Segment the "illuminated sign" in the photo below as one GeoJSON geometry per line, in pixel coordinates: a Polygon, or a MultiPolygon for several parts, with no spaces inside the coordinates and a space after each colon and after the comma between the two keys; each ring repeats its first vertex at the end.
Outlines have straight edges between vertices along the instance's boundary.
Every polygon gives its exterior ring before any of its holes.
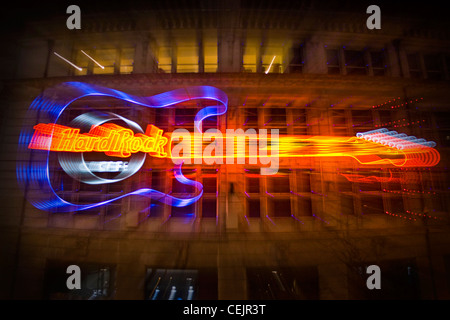
{"type": "Polygon", "coordinates": [[[249,164],[256,164],[256,158],[273,157],[275,152],[277,156],[293,158],[300,157],[337,157],[342,156],[355,158],[360,164],[385,164],[399,166],[435,166],[439,161],[440,157],[438,152],[434,149],[435,143],[383,128],[363,133],[358,133],[356,137],[302,136],[279,136],[272,132],[271,137],[274,141],[267,142],[267,130],[262,129],[258,136],[255,130],[251,129],[244,131],[227,130],[228,135],[223,136],[218,130],[214,130],[207,139],[203,133],[192,134],[185,130],[176,130],[166,137],[161,136],[164,131],[153,125],[148,125],[145,134],[139,133],[135,134],[132,130],[113,124],[93,125],[88,133],[80,134],[80,129],[54,124],[39,124],[34,127],[35,131],[28,148],[52,151],[67,152],[102,152],[109,156],[121,157],[126,158],[135,153],[142,152],[161,158],[170,157],[176,165],[178,160],[188,164],[194,163],[223,164],[225,158],[227,164],[233,164],[236,157],[238,164],[244,164],[243,158],[250,158],[249,164]],[[173,141],[182,141],[174,146],[173,141]],[[258,151],[258,142],[263,141],[258,151]],[[227,149],[225,154],[223,148],[225,143],[227,149]],[[245,138],[249,139],[247,148],[245,138]],[[264,151],[271,150],[271,155],[264,151]],[[237,137],[237,146],[234,142],[237,137]],[[209,144],[205,148],[205,142],[209,144]]]}
{"type": "MultiPolygon", "coordinates": [[[[181,164],[244,164],[247,158],[248,164],[261,164],[261,175],[277,173],[279,158],[320,157],[351,157],[363,165],[382,165],[404,167],[434,166],[440,161],[439,153],[434,149],[435,143],[386,129],[380,129],[358,134],[354,137],[278,135],[278,129],[272,129],[269,136],[266,129],[255,130],[229,129],[223,134],[217,129],[202,131],[202,121],[208,117],[226,114],[228,101],[225,93],[215,88],[205,86],[180,89],[149,97],[136,97],[116,90],[78,82],[69,82],[43,92],[31,105],[27,117],[28,122],[21,134],[17,170],[18,180],[30,202],[37,208],[50,211],[69,212],[99,207],[129,196],[142,196],[178,207],[190,205],[202,197],[203,187],[201,183],[187,179],[181,172],[181,164]],[[89,204],[75,204],[61,198],[52,186],[49,165],[50,154],[57,154],[57,162],[68,175],[82,183],[95,185],[119,182],[132,176],[143,166],[147,154],[159,158],[170,158],[175,165],[174,176],[180,183],[194,187],[196,192],[181,198],[149,188],[138,188],[118,197],[89,204]],[[117,114],[91,111],[79,115],[67,125],[57,124],[61,114],[71,103],[85,96],[107,96],[148,108],[165,108],[185,101],[204,99],[215,101],[217,105],[202,108],[194,118],[194,134],[182,128],[168,133],[149,123],[145,131],[137,123],[117,114]],[[102,154],[107,157],[127,158],[126,161],[85,159],[89,154],[102,154]],[[127,127],[113,123],[118,121],[124,123],[127,127]],[[113,176],[105,176],[104,173],[117,173],[113,176]]],[[[361,178],[344,175],[348,180],[361,178]]]]}
{"type": "MultiPolygon", "coordinates": [[[[86,164],[88,168],[91,172],[119,172],[126,171],[128,166],[128,162],[118,161],[89,161],[91,162],[86,162],[86,164]]],[[[79,169],[83,171],[83,166],[81,163],[79,169]]]]}
{"type": "Polygon", "coordinates": [[[88,133],[80,134],[80,129],[54,124],[39,124],[34,127],[35,131],[29,145],[29,149],[37,149],[53,151],[78,152],[104,152],[106,155],[127,158],[133,153],[141,152],[148,153],[157,157],[167,157],[167,146],[168,138],[162,136],[162,130],[152,125],[147,126],[145,134],[140,133],[136,134],[131,130],[112,123],[96,126],[93,125],[88,133]]]}
{"type": "Polygon", "coordinates": [[[80,82],[67,82],[43,91],[30,105],[19,140],[18,159],[16,169],[18,181],[28,201],[36,208],[51,212],[75,212],[104,206],[127,197],[145,197],[169,205],[179,207],[187,206],[199,200],[203,193],[203,187],[201,183],[186,178],[182,173],[181,164],[174,167],[174,177],[182,184],[193,187],[195,192],[178,197],[149,187],[138,187],[119,196],[111,197],[90,203],[75,203],[63,198],[52,183],[53,179],[50,159],[53,153],[57,154],[56,160],[65,173],[83,183],[95,185],[116,183],[130,177],[140,169],[144,163],[148,151],[154,156],[166,156],[167,138],[155,127],[149,126],[145,132],[137,123],[119,115],[109,112],[89,112],[79,115],[66,126],[60,127],[60,119],[65,110],[73,103],[85,97],[107,97],[146,108],[166,108],[186,101],[199,100],[213,101],[217,105],[205,107],[198,112],[194,121],[195,129],[202,132],[202,121],[208,117],[224,114],[227,110],[228,99],[225,93],[215,87],[201,86],[178,89],[149,97],[138,97],[117,90],[80,82]],[[105,165],[99,166],[92,164],[93,159],[87,159],[88,153],[94,153],[95,147],[98,151],[109,152],[115,156],[125,156],[130,153],[125,169],[112,172],[113,176],[105,175],[105,165]],[[116,120],[124,123],[129,128],[112,126],[116,120]],[[59,137],[52,140],[56,129],[59,137]],[[61,151],[53,152],[51,148],[60,148],[61,151]],[[97,132],[88,132],[94,127],[97,132]]]}

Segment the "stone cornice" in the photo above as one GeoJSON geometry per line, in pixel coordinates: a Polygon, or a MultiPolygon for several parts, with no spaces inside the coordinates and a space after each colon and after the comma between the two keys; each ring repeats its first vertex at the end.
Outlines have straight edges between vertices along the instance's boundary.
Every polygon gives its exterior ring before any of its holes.
{"type": "Polygon", "coordinates": [[[69,77],[60,77],[3,81],[5,85],[21,85],[39,88],[51,87],[66,81],[78,81],[96,84],[126,91],[131,94],[142,95],[151,95],[182,87],[204,85],[214,86],[234,94],[241,95],[262,96],[275,95],[286,98],[306,96],[337,97],[341,96],[346,97],[354,96],[359,97],[367,97],[367,103],[380,101],[381,97],[395,97],[407,91],[422,95],[428,92],[450,92],[450,81],[430,81],[388,77],[314,75],[310,74],[251,74],[241,73],[183,74],[163,74],[149,73],[147,74],[113,75],[104,75],[69,77]]]}

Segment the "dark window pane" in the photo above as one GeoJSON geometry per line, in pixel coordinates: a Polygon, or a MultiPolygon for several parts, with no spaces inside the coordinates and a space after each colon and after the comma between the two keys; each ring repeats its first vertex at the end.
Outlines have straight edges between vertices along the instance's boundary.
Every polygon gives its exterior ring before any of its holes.
{"type": "Polygon", "coordinates": [[[214,218],[216,217],[217,201],[214,197],[214,199],[207,199],[203,198],[202,203],[202,217],[205,218],[214,218]]]}
{"type": "Polygon", "coordinates": [[[269,216],[278,217],[290,217],[291,215],[291,208],[290,199],[271,199],[270,202],[269,212],[269,216]]]}
{"type": "Polygon", "coordinates": [[[353,215],[354,213],[354,206],[353,197],[351,196],[342,196],[341,198],[340,196],[341,202],[341,214],[346,215],[353,215]]]}
{"type": "Polygon", "coordinates": [[[272,177],[268,178],[267,181],[268,187],[268,191],[271,193],[289,193],[290,191],[289,177],[287,174],[286,176],[272,177]]]}
{"type": "Polygon", "coordinates": [[[345,110],[332,110],[331,112],[332,120],[332,124],[335,126],[346,126],[347,120],[346,122],[346,117],[345,110]]]}
{"type": "Polygon", "coordinates": [[[217,191],[217,178],[215,177],[205,177],[207,178],[203,178],[203,192],[206,193],[214,193],[214,195],[217,191]]]}
{"type": "Polygon", "coordinates": [[[148,281],[146,285],[146,291],[145,295],[147,300],[192,300],[197,299],[198,293],[198,270],[178,269],[148,269],[147,271],[148,281]]]}
{"type": "Polygon", "coordinates": [[[441,70],[441,57],[437,54],[427,54],[429,55],[424,55],[424,61],[427,71],[436,71],[440,72],[441,70]]]}
{"type": "Polygon", "coordinates": [[[365,53],[361,51],[347,50],[345,52],[345,62],[348,68],[349,67],[365,67],[364,54],[365,53]]]}
{"type": "Polygon", "coordinates": [[[381,197],[382,196],[365,196],[361,197],[361,213],[364,214],[381,214],[385,213],[384,208],[383,201],[381,197]]]}
{"type": "Polygon", "coordinates": [[[185,218],[190,218],[195,216],[195,204],[193,204],[183,207],[177,207],[173,206],[172,209],[171,213],[171,217],[176,218],[180,217],[185,218]]]}
{"type": "Polygon", "coordinates": [[[308,194],[311,190],[310,183],[310,177],[311,175],[309,171],[298,171],[297,174],[297,192],[308,192],[308,194]]]}
{"type": "Polygon", "coordinates": [[[373,121],[372,117],[372,113],[371,110],[353,110],[351,111],[352,115],[353,126],[356,127],[372,126],[373,121]]]}
{"type": "Polygon", "coordinates": [[[393,121],[392,120],[392,112],[387,110],[380,110],[379,112],[378,110],[380,120],[380,124],[384,126],[389,126],[389,122],[393,121]]]}
{"type": "Polygon", "coordinates": [[[371,59],[371,63],[373,68],[384,68],[384,56],[383,52],[372,52],[370,53],[371,59]]]}
{"type": "Polygon", "coordinates": [[[416,70],[420,69],[419,57],[418,54],[408,54],[407,57],[408,65],[410,70],[416,70]]]}
{"type": "Polygon", "coordinates": [[[251,178],[247,177],[246,180],[246,192],[249,193],[259,193],[260,191],[260,179],[258,178],[251,178]]]}
{"type": "Polygon", "coordinates": [[[269,125],[273,125],[277,124],[286,125],[286,109],[284,108],[270,108],[269,111],[268,119],[266,119],[269,125]]]}
{"type": "Polygon", "coordinates": [[[404,209],[403,198],[401,197],[391,197],[389,200],[391,213],[395,213],[396,214],[400,213],[404,213],[405,210],[404,209]]]}
{"type": "Polygon", "coordinates": [[[191,125],[194,123],[194,119],[197,112],[197,110],[193,108],[185,108],[183,109],[175,109],[175,125],[178,126],[182,126],[191,125]]]}
{"type": "Polygon", "coordinates": [[[242,125],[252,128],[256,128],[258,125],[258,112],[257,108],[246,108],[242,111],[244,111],[244,124],[242,125]]]}
{"type": "Polygon", "coordinates": [[[422,70],[420,62],[419,55],[417,54],[408,54],[407,57],[409,68],[409,70],[411,78],[422,78],[422,70]]]}
{"type": "Polygon", "coordinates": [[[168,109],[160,108],[159,108],[155,110],[155,126],[159,127],[160,128],[165,129],[168,127],[169,111],[168,109]]]}
{"type": "Polygon", "coordinates": [[[247,217],[254,218],[259,218],[260,216],[260,199],[247,199],[247,217]]]}
{"type": "Polygon", "coordinates": [[[293,125],[306,125],[307,119],[307,114],[306,109],[295,109],[292,111],[293,117],[293,125]]]}
{"type": "Polygon", "coordinates": [[[328,50],[326,50],[327,56],[327,65],[330,66],[339,66],[339,59],[338,50],[332,49],[328,50]]]}
{"type": "Polygon", "coordinates": [[[311,216],[312,214],[312,206],[311,199],[308,197],[299,197],[298,202],[298,216],[311,216]]]}
{"type": "MultiPolygon", "coordinates": [[[[180,193],[185,194],[193,193],[197,190],[196,189],[194,186],[185,184],[178,181],[177,179],[173,178],[172,181],[172,193],[180,193]]],[[[193,179],[189,177],[188,177],[187,178],[191,180],[193,179]]]]}
{"type": "Polygon", "coordinates": [[[298,45],[299,46],[295,46],[292,50],[292,58],[289,65],[289,73],[302,73],[303,69],[303,47],[298,45]]]}
{"type": "Polygon", "coordinates": [[[249,299],[254,300],[317,300],[319,297],[319,280],[317,267],[310,267],[306,266],[295,268],[281,268],[277,267],[271,268],[247,268],[247,274],[249,299]]]}

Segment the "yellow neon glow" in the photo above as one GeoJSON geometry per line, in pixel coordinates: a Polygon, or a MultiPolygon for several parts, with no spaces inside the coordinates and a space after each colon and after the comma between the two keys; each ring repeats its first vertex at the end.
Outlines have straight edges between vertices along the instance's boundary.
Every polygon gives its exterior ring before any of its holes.
{"type": "Polygon", "coordinates": [[[132,130],[113,124],[105,124],[98,126],[93,126],[88,133],[81,134],[79,129],[53,124],[39,124],[34,127],[35,132],[28,148],[54,151],[77,152],[102,152],[110,156],[127,157],[134,153],[141,152],[148,153],[153,156],[175,160],[195,159],[208,160],[222,160],[215,163],[222,163],[223,159],[245,158],[256,159],[267,158],[350,157],[363,165],[388,165],[413,167],[418,166],[434,166],[440,161],[440,153],[431,147],[413,143],[407,148],[400,149],[357,137],[309,136],[286,135],[274,137],[256,134],[250,135],[236,133],[227,135],[223,135],[219,132],[207,135],[197,132],[193,134],[180,135],[176,132],[163,137],[163,131],[152,124],[148,126],[145,134],[139,133],[135,134],[132,130]],[[178,155],[173,155],[176,146],[178,155]]]}
{"type": "MultiPolygon", "coordinates": [[[[417,145],[418,147],[402,150],[377,143],[354,137],[314,136],[280,136],[277,140],[278,152],[277,156],[281,158],[331,157],[350,157],[364,165],[383,165],[406,166],[434,166],[440,161],[440,155],[434,148],[417,145]]],[[[234,152],[230,154],[219,150],[219,155],[206,156],[203,152],[204,146],[211,144],[211,141],[206,141],[199,135],[194,134],[191,143],[190,158],[217,159],[222,159],[238,157],[254,157],[258,158],[269,157],[273,157],[274,148],[270,145],[275,141],[267,141],[267,147],[262,148],[264,155],[249,154],[249,144],[247,139],[245,144],[245,148],[238,148],[237,144],[234,144],[234,152]],[[202,149],[195,146],[202,145],[202,149]]],[[[171,155],[172,159],[184,159],[184,156],[177,157],[171,155]]],[[[260,138],[258,136],[253,139],[259,142],[260,138]]],[[[221,138],[226,141],[227,137],[225,135],[221,138]]],[[[223,150],[226,143],[222,142],[223,150]]],[[[170,151],[174,146],[170,146],[170,151]]]]}

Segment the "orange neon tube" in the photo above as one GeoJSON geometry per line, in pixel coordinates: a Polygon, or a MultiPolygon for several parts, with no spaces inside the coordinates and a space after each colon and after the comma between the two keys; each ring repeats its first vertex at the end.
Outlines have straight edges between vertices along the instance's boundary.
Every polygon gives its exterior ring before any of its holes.
{"type": "Polygon", "coordinates": [[[135,133],[131,130],[114,124],[105,124],[92,127],[88,133],[80,133],[80,129],[73,128],[55,124],[39,124],[34,127],[35,131],[29,146],[30,149],[37,149],[63,152],[104,152],[107,156],[128,157],[134,153],[143,152],[159,158],[183,159],[187,157],[193,159],[222,159],[242,157],[247,158],[253,157],[260,158],[274,156],[273,151],[281,158],[322,157],[350,157],[364,165],[388,165],[412,167],[417,166],[434,166],[439,162],[440,158],[439,152],[433,148],[416,143],[408,142],[408,148],[398,148],[385,145],[377,142],[356,137],[312,136],[282,135],[273,140],[270,135],[261,138],[258,134],[251,137],[243,135],[234,135],[210,134],[205,142],[205,136],[200,133],[188,134],[186,145],[189,152],[180,156],[173,155],[172,150],[176,145],[169,134],[163,134],[162,130],[153,125],[148,125],[145,133],[135,133]],[[205,155],[205,148],[214,144],[214,154],[205,155]],[[230,140],[232,141],[233,153],[224,151],[230,140]],[[256,146],[256,152],[250,152],[251,145],[256,146]],[[239,149],[239,139],[241,144],[239,149]]]}

